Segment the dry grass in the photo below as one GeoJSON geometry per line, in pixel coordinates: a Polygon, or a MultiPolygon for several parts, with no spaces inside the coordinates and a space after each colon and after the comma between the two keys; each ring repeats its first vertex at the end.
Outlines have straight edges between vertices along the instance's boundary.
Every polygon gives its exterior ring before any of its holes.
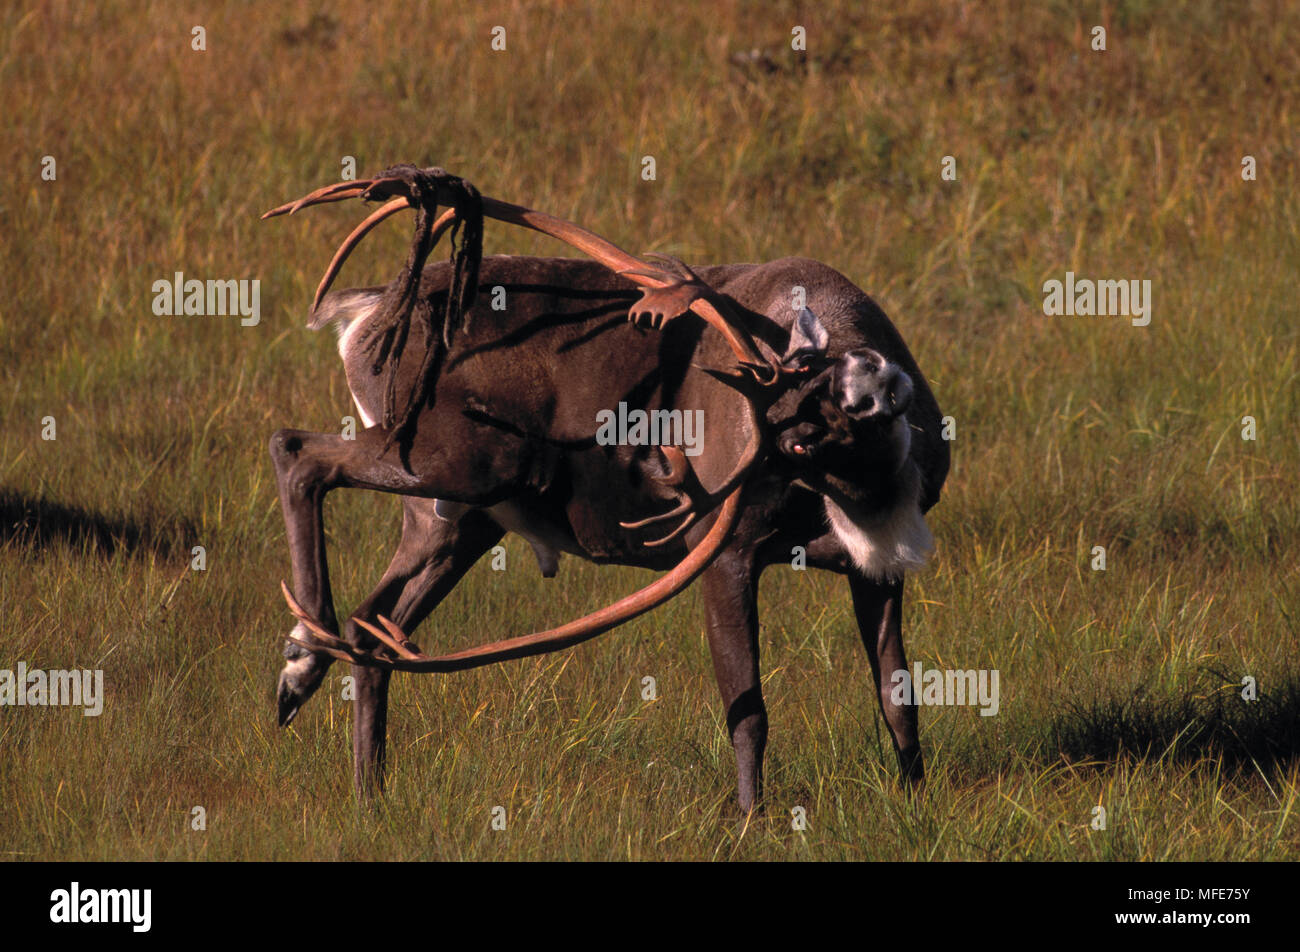
{"type": "MultiPolygon", "coordinates": [[[[0,213],[11,235],[0,249],[0,666],[103,667],[109,694],[104,715],[0,707],[0,838],[17,858],[700,858],[1295,859],[1297,855],[1297,529],[1300,519],[1296,328],[1298,7],[1285,3],[918,3],[682,6],[658,18],[608,4],[307,4],[48,4],[0,11],[0,81],[6,109],[0,213]],[[949,487],[932,521],[941,550],[910,588],[908,647],[926,666],[999,668],[1003,711],[989,719],[966,707],[922,712],[932,785],[920,808],[901,795],[842,582],[774,568],[765,579],[763,647],[772,725],[768,816],[745,828],[730,814],[733,772],[694,593],[587,647],[462,675],[397,681],[391,797],[375,814],[357,812],[349,791],[349,719],[334,676],[288,733],[274,728],[272,691],[287,617],[275,586],[288,560],[265,440],[280,425],[334,430],[349,401],[331,341],[301,328],[317,277],[357,207],[259,224],[260,211],[338,176],[345,154],[365,173],[399,160],[443,164],[494,194],[573,218],[627,246],[707,261],[819,257],[851,276],[891,313],[959,429],[949,487]],[[1043,317],[1041,284],[1064,273],[1153,281],[1153,323],[1043,317]],[[262,322],[153,316],[151,283],[172,273],[262,281],[262,322]],[[1236,693],[1244,674],[1258,678],[1262,700],[1246,706],[1236,693]],[[788,50],[792,24],[808,27],[808,54],[788,50]],[[1107,52],[1088,49],[1092,25],[1109,26],[1107,52]],[[208,548],[207,572],[188,571],[193,544],[208,548]],[[805,806],[811,828],[792,833],[788,809],[805,806]],[[642,676],[658,678],[660,701],[640,701],[642,676]],[[1088,569],[1095,544],[1108,547],[1107,572],[1088,569]],[[207,52],[190,51],[192,25],[207,27],[207,52]],[[940,181],[942,156],[958,158],[958,181],[940,181]],[[208,809],[206,833],[187,826],[194,804],[208,809]],[[637,178],[645,154],[657,157],[657,182],[637,178]],[[507,26],[507,52],[489,49],[494,24],[507,26]],[[489,829],[490,808],[509,809],[506,832],[489,829]],[[1087,827],[1095,804],[1109,811],[1105,833],[1087,827]],[[44,154],[58,159],[58,181],[40,181],[44,154]],[[1244,414],[1258,419],[1258,441],[1239,439],[1244,414]],[[1257,158],[1258,181],[1241,181],[1242,155],[1257,158]],[[39,439],[43,416],[57,418],[58,440],[39,439]],[[729,61],[754,47],[764,52],[752,66],[729,61]]],[[[467,644],[565,618],[642,582],[643,574],[566,562],[554,583],[534,579],[525,549],[513,544],[505,576],[480,565],[420,634],[424,645],[467,644]]],[[[344,493],[327,504],[337,595],[345,611],[369,591],[397,537],[395,500],[344,493]]],[[[395,275],[408,233],[393,225],[353,256],[343,283],[369,284],[395,275]]],[[[547,241],[489,227],[487,251],[554,252],[547,241]]]]}

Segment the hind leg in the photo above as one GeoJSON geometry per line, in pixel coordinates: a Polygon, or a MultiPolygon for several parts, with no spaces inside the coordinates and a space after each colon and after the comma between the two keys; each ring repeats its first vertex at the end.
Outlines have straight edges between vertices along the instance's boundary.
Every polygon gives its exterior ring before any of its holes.
{"type": "Polygon", "coordinates": [[[328,577],[322,510],[325,494],[339,487],[363,488],[412,496],[449,498],[471,503],[492,502],[516,489],[526,449],[521,440],[497,429],[474,425],[459,412],[449,408],[428,414],[421,434],[430,434],[410,449],[410,468],[403,466],[395,447],[383,452],[385,431],[374,427],[356,434],[355,439],[288,429],[279,430],[271,437],[270,446],[291,556],[294,594],[303,608],[329,631],[338,631],[328,577]]]}
{"type": "MultiPolygon", "coordinates": [[[[423,433],[442,435],[441,442],[428,437],[411,448],[409,470],[401,464],[396,449],[382,452],[385,433],[379,428],[366,429],[349,441],[336,434],[319,434],[286,429],[278,431],[269,441],[290,549],[294,592],[300,605],[329,631],[338,631],[328,574],[322,513],[324,496],[335,487],[355,487],[423,497],[437,494],[472,502],[485,493],[508,491],[508,484],[486,482],[483,473],[516,474],[521,454],[520,440],[498,431],[473,425],[459,412],[445,410],[428,415],[423,433]]],[[[280,679],[278,695],[280,724],[287,724],[322,681],[329,667],[329,660],[309,653],[291,642],[286,645],[286,664],[280,679]]],[[[399,601],[406,583],[402,576],[405,565],[394,565],[376,595],[382,604],[399,601]]],[[[427,500],[431,520],[432,500],[427,500]]]]}

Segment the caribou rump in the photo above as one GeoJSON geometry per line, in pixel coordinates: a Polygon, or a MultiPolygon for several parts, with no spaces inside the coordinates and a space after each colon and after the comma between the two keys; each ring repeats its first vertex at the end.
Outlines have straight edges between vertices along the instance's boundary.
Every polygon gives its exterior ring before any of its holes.
{"type": "Polygon", "coordinates": [[[354,437],[281,429],[270,443],[290,546],[294,590],[281,586],[298,622],[288,637],[278,688],[279,722],[287,725],[320,684],[334,659],[354,664],[354,783],[363,798],[383,789],[389,678],[393,670],[450,671],[567,647],[650,610],[700,576],[708,641],[737,765],[739,806],[749,812],[760,802],[767,721],[759,673],[758,581],[764,567],[792,564],[800,547],[807,565],[844,574],[903,780],[917,790],[924,779],[916,708],[893,703],[891,674],[907,668],[901,632],[904,574],[922,564],[933,545],[923,516],[938,500],[950,459],[936,400],[898,332],[877,305],[847,278],[816,260],[792,257],[766,263],[689,268],[673,259],[638,259],[575,225],[486,197],[443,170],[398,166],[373,179],[323,188],[266,216],[343,198],[392,198],[349,236],[321,282],[309,327],[334,327],[350,390],[366,427],[354,437]],[[475,563],[509,531],[528,540],[544,576],[556,574],[560,552],[594,561],[671,571],[643,591],[561,628],[431,658],[407,638],[475,563]],[[401,542],[379,584],[339,629],[328,579],[322,519],[322,498],[338,486],[400,493],[404,509],[401,542]],[[350,249],[379,221],[409,206],[417,211],[416,234],[405,270],[388,286],[325,293],[350,249]],[[601,415],[623,405],[672,421],[702,410],[701,452],[688,458],[677,441],[609,443],[597,437],[601,415]],[[480,255],[476,226],[481,214],[553,234],[597,259],[480,255]],[[465,222],[465,234],[451,262],[424,265],[441,232],[465,222]],[[676,521],[666,536],[653,527],[676,521]]]}

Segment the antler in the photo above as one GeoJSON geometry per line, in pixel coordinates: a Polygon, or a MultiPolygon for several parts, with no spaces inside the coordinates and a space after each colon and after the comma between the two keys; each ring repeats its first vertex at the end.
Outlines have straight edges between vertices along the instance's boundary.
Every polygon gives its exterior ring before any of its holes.
{"type": "Polygon", "coordinates": [[[382,629],[354,616],[354,621],[381,642],[378,648],[364,650],[332,634],[304,610],[282,580],[281,588],[290,610],[314,636],[310,641],[291,633],[288,638],[311,652],[327,654],[335,659],[363,666],[415,672],[444,672],[468,669],[507,660],[550,652],[581,643],[647,612],[678,594],[712,562],[727,544],[738,518],[743,487],[737,487],[728,495],[706,537],[671,571],[642,589],[598,611],[552,629],[438,656],[428,656],[406,637],[399,626],[382,615],[378,619],[382,629]]]}
{"type": "MultiPolygon", "coordinates": [[[[777,362],[760,351],[727,302],[679,260],[662,256],[648,256],[651,260],[637,258],[606,239],[574,223],[525,207],[482,195],[482,215],[542,233],[568,244],[643,287],[643,296],[629,311],[631,321],[647,320],[656,328],[691,310],[724,335],[739,363],[762,381],[770,384],[778,377],[777,362]]],[[[306,207],[360,197],[367,200],[392,195],[392,200],[360,224],[339,247],[317,291],[313,311],[329,288],[345,260],[361,239],[381,221],[412,205],[408,180],[395,175],[384,175],[377,178],[332,184],[264,213],[263,219],[294,213],[306,207]]],[[[454,219],[454,211],[448,210],[438,222],[443,226],[432,239],[433,243],[454,219]]]]}

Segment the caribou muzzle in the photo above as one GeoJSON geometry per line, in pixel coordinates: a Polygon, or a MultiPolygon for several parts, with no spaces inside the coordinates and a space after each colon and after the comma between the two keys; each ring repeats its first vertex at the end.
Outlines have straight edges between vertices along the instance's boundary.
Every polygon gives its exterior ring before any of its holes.
{"type": "Polygon", "coordinates": [[[830,393],[836,404],[853,419],[892,418],[905,413],[911,403],[913,388],[911,378],[900,368],[873,350],[863,349],[844,355],[837,364],[830,380],[830,393]]]}

